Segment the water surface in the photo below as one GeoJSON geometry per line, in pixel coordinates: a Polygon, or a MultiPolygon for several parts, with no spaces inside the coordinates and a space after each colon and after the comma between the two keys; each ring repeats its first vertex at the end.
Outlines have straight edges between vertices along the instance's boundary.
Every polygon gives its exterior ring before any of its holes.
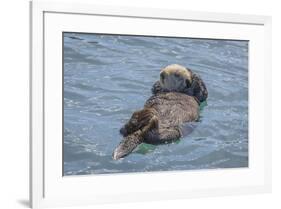
{"type": "Polygon", "coordinates": [[[176,38],[107,35],[64,33],[64,175],[73,175],[111,173],[205,169],[248,167],[248,41],[240,41],[176,38]],[[118,145],[122,138],[119,132],[120,127],[128,120],[133,112],[142,108],[144,103],[151,95],[151,88],[154,82],[159,79],[159,72],[161,68],[174,63],[180,64],[190,68],[202,77],[208,89],[209,95],[207,102],[201,105],[200,120],[195,130],[189,135],[175,143],[157,146],[144,144],[124,159],[114,161],[111,156],[114,148],[118,145]]]}

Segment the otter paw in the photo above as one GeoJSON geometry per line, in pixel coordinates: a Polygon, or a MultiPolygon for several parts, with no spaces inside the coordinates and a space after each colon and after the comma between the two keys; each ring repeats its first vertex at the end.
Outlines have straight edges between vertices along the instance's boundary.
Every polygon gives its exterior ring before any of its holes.
{"type": "Polygon", "coordinates": [[[142,128],[142,132],[145,133],[150,130],[156,128],[158,128],[158,118],[155,116],[153,116],[149,121],[147,125],[142,128]]]}

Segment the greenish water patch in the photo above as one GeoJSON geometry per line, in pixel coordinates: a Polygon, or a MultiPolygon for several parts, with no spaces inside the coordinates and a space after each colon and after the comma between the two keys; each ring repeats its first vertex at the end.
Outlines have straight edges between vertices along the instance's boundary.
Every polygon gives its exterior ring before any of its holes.
{"type": "MultiPolygon", "coordinates": [[[[154,151],[158,145],[149,144],[145,143],[141,143],[143,144],[140,144],[134,152],[140,154],[147,154],[154,151]]],[[[182,139],[178,139],[176,140],[175,140],[171,143],[174,144],[179,144],[181,140],[182,139]]],[[[170,144],[168,143],[163,143],[166,144],[170,144]]]]}
{"type": "Polygon", "coordinates": [[[137,148],[135,152],[141,154],[146,154],[151,152],[155,150],[156,149],[156,145],[149,144],[143,143],[141,144],[137,147],[137,148]]]}
{"type": "Polygon", "coordinates": [[[206,99],[204,102],[200,103],[200,106],[199,107],[201,112],[204,108],[204,107],[208,105],[206,99]]]}

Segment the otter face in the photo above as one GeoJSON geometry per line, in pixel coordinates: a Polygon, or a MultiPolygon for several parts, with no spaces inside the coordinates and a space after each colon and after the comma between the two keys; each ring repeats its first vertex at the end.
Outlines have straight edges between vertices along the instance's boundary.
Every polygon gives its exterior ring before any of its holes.
{"type": "Polygon", "coordinates": [[[176,64],[173,64],[168,66],[163,69],[162,70],[160,74],[160,84],[163,89],[167,91],[182,91],[187,87],[188,89],[191,85],[192,81],[192,72],[188,69],[180,65],[176,64]]]}

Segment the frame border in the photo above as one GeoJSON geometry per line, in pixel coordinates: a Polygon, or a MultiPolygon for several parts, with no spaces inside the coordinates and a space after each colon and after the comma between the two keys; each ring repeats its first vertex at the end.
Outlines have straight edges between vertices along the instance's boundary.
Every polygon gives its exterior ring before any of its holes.
{"type": "MultiPolygon", "coordinates": [[[[271,192],[271,174],[272,170],[271,159],[271,125],[272,117],[271,102],[272,98],[271,75],[271,16],[247,15],[220,13],[200,12],[177,10],[156,9],[146,8],[117,7],[105,6],[99,6],[91,4],[48,2],[29,1],[30,11],[30,70],[29,74],[30,78],[30,103],[29,107],[30,123],[30,203],[31,208],[40,208],[45,197],[44,156],[44,13],[48,12],[55,13],[89,15],[120,17],[128,17],[150,19],[176,20],[180,21],[209,22],[254,25],[260,25],[264,27],[265,31],[265,38],[264,42],[265,46],[265,65],[266,73],[264,74],[266,83],[269,91],[265,96],[265,107],[267,111],[266,118],[267,124],[265,128],[265,132],[267,137],[267,143],[265,143],[265,185],[263,189],[257,189],[257,192],[271,192]]],[[[246,189],[244,193],[251,193],[246,189]]],[[[205,192],[202,196],[206,196],[205,192]]]]}

